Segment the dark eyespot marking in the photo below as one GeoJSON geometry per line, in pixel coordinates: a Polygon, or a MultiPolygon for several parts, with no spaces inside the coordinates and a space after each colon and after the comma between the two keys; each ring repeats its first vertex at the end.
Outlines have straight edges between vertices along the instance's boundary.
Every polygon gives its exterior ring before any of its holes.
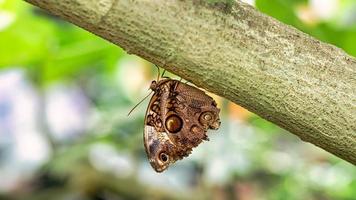
{"type": "Polygon", "coordinates": [[[167,129],[170,133],[175,133],[179,132],[182,128],[183,126],[183,122],[181,118],[179,116],[175,115],[173,115],[169,116],[166,120],[165,125],[167,129]]]}
{"type": "Polygon", "coordinates": [[[169,160],[169,156],[165,153],[164,152],[160,153],[159,157],[162,162],[167,162],[169,160]]]}
{"type": "Polygon", "coordinates": [[[214,117],[213,115],[214,114],[208,111],[203,113],[202,113],[199,118],[200,123],[204,125],[205,124],[207,124],[212,121],[214,117]]]}

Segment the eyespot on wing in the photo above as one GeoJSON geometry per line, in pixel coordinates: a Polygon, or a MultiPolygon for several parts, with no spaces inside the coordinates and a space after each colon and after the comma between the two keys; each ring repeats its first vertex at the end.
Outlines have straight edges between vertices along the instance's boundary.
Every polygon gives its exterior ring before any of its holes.
{"type": "Polygon", "coordinates": [[[174,114],[175,115],[170,115],[166,120],[165,125],[167,129],[170,133],[177,133],[182,129],[183,125],[183,121],[179,116],[174,114]]]}

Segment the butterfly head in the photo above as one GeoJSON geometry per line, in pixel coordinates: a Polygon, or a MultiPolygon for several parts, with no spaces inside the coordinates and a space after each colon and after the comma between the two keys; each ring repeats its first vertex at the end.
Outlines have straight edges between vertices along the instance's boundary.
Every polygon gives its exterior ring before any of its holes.
{"type": "Polygon", "coordinates": [[[155,91],[157,87],[158,83],[157,85],[157,81],[153,80],[151,83],[150,88],[152,91],[155,91]]]}

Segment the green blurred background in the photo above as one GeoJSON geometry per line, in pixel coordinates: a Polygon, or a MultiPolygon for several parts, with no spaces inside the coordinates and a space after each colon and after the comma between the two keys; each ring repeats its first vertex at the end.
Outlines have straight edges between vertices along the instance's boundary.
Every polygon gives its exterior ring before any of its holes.
{"type": "MultiPolygon", "coordinates": [[[[356,200],[356,170],[354,166],[310,144],[305,143],[295,136],[218,96],[214,96],[221,110],[222,125],[219,131],[209,131],[210,142],[205,142],[195,149],[190,157],[178,162],[163,173],[158,174],[150,167],[144,151],[142,138],[144,114],[148,101],[144,102],[127,118],[128,111],[147,94],[151,80],[156,79],[157,71],[152,64],[135,56],[126,54],[122,49],[98,37],[30,5],[22,1],[10,0],[0,0],[0,199],[72,200],[83,199],[119,200],[124,199],[235,199],[244,200],[267,199],[314,199],[318,200],[339,199],[356,200]]],[[[356,56],[356,2],[352,0],[250,0],[258,9],[323,41],[336,45],[352,55],[356,56]]]]}

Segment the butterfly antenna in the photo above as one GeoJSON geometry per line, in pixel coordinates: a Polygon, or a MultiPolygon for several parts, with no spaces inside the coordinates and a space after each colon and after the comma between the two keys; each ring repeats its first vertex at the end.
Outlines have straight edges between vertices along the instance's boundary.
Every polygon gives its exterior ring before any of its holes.
{"type": "Polygon", "coordinates": [[[152,91],[138,103],[131,109],[127,116],[129,116],[141,103],[151,95],[153,91],[152,91]]]}

